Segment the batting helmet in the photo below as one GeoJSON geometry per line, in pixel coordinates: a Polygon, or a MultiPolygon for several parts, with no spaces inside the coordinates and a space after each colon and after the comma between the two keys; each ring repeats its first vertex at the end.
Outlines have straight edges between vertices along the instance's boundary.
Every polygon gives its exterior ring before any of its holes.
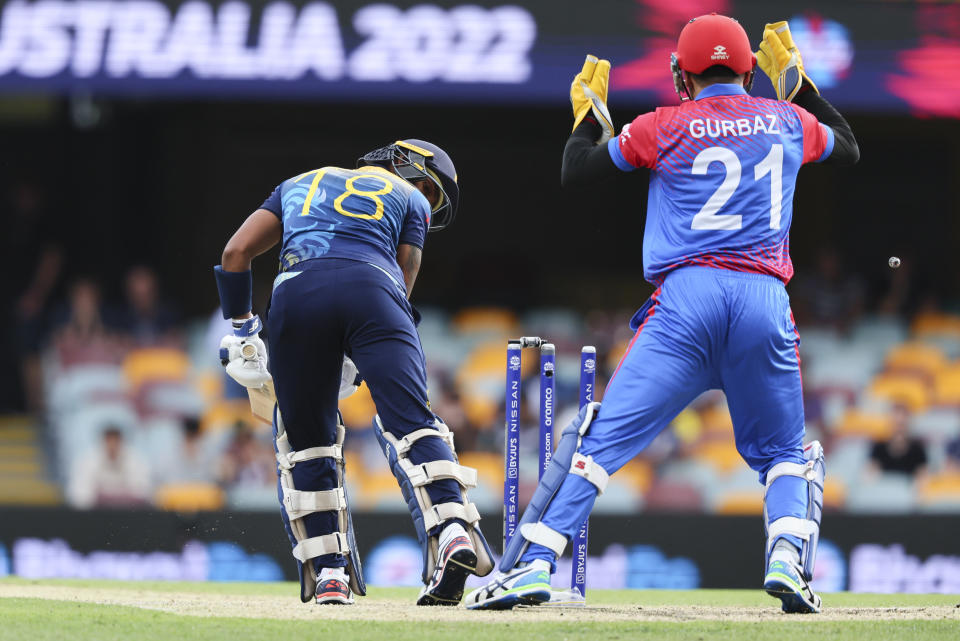
{"type": "Polygon", "coordinates": [[[753,72],[757,62],[744,29],[735,19],[714,13],[690,20],[680,33],[676,52],[671,55],[671,67],[677,92],[682,101],[691,98],[684,81],[683,73],[700,74],[713,66],[725,66],[736,74],[745,74],[744,87],[749,91],[752,84],[753,72]]]}
{"type": "Polygon", "coordinates": [[[371,164],[386,166],[406,181],[431,180],[437,187],[441,197],[432,209],[429,231],[438,231],[452,224],[457,212],[459,197],[456,169],[448,154],[441,148],[431,143],[417,139],[406,139],[372,151],[358,159],[358,165],[371,164]]]}

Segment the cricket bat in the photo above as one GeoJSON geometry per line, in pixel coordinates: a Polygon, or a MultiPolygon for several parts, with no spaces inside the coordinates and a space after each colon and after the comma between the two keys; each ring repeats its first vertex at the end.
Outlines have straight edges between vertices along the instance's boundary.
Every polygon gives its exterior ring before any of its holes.
{"type": "Polygon", "coordinates": [[[272,378],[259,389],[248,388],[248,395],[252,412],[255,417],[269,424],[272,424],[273,418],[273,409],[276,402],[276,397],[272,378]]]}

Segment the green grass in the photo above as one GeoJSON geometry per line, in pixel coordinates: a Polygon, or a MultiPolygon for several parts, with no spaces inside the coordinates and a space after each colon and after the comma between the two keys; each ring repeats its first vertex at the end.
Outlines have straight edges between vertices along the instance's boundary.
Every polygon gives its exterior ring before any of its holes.
{"type": "MultiPolygon", "coordinates": [[[[324,641],[460,641],[592,640],[645,638],[660,641],[735,639],[741,641],[793,638],[810,638],[819,641],[882,641],[906,639],[955,641],[960,638],[960,618],[952,616],[942,620],[871,620],[829,621],[811,617],[790,617],[782,620],[746,621],[695,620],[680,622],[639,621],[561,622],[534,622],[507,618],[484,620],[482,616],[462,621],[412,621],[324,620],[320,609],[316,620],[290,620],[184,616],[131,607],[23,598],[0,598],[0,641],[60,641],[64,639],[83,641],[222,641],[318,639],[324,641]]],[[[719,590],[673,591],[590,591],[590,605],[636,605],[643,608],[673,605],[690,605],[775,608],[771,599],[759,591],[719,590]]],[[[59,581],[34,581],[10,578],[0,580],[5,585],[50,585],[121,590],[139,590],[158,593],[179,592],[298,597],[298,586],[292,584],[133,582],[69,580],[59,581]]],[[[956,606],[960,600],[959,595],[887,595],[838,593],[825,595],[827,607],[895,607],[956,606]]],[[[412,603],[416,589],[370,589],[371,598],[400,600],[412,603]]]]}

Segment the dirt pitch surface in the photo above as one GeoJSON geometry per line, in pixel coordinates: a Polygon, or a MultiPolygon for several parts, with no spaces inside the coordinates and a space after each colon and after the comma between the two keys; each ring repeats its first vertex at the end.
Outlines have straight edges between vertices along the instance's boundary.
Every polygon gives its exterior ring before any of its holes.
{"type": "Polygon", "coordinates": [[[327,620],[404,621],[457,621],[472,620],[500,623],[553,621],[557,622],[664,621],[682,622],[704,620],[727,621],[815,620],[820,621],[917,620],[954,620],[960,623],[960,607],[944,606],[909,607],[827,608],[818,616],[784,615],[772,600],[769,607],[696,606],[642,606],[642,593],[638,592],[636,605],[597,605],[578,608],[523,607],[501,612],[478,612],[446,607],[417,607],[410,602],[392,598],[364,597],[351,606],[320,606],[300,603],[295,596],[216,594],[181,591],[164,592],[149,590],[18,584],[0,584],[0,597],[20,597],[62,601],[128,606],[196,617],[228,617],[291,620],[308,620],[320,618],[327,620]]]}

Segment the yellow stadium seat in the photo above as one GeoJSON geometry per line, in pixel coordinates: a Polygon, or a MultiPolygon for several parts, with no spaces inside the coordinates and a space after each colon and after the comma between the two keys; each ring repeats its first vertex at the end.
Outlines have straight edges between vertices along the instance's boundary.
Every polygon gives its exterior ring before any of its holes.
{"type": "Polygon", "coordinates": [[[918,337],[933,336],[960,337],[960,316],[941,313],[924,313],[917,316],[914,321],[911,328],[914,335],[918,337]]]}
{"type": "Polygon", "coordinates": [[[690,445],[699,440],[703,433],[704,427],[704,423],[699,413],[691,408],[687,408],[680,413],[671,423],[671,428],[678,439],[686,445],[690,445]]]}
{"type": "Polygon", "coordinates": [[[650,463],[642,459],[635,458],[629,462],[616,473],[616,478],[621,481],[629,484],[633,488],[645,494],[653,484],[654,476],[654,472],[650,463]]]}
{"type": "Polygon", "coordinates": [[[709,441],[699,446],[696,451],[695,458],[708,463],[721,473],[727,473],[744,463],[740,455],[731,439],[709,441]]]}
{"type": "Polygon", "coordinates": [[[502,455],[485,452],[464,452],[458,456],[461,465],[477,469],[479,481],[492,487],[502,484],[504,480],[504,459],[502,455]]]}
{"type": "Polygon", "coordinates": [[[216,485],[204,483],[184,483],[182,484],[171,484],[160,487],[156,493],[155,499],[158,507],[163,510],[183,512],[190,512],[222,509],[225,503],[223,490],[216,485]]]}
{"type": "Polygon", "coordinates": [[[221,370],[215,370],[211,369],[198,375],[194,383],[194,387],[208,405],[223,398],[224,386],[224,372],[221,370]]]}
{"type": "Polygon", "coordinates": [[[607,354],[606,360],[606,364],[608,371],[612,372],[616,371],[617,366],[625,353],[632,339],[633,338],[623,340],[611,347],[607,354]]]}
{"type": "Polygon", "coordinates": [[[932,378],[939,372],[946,368],[948,362],[943,352],[937,347],[928,343],[918,342],[908,342],[893,348],[887,355],[885,362],[887,370],[893,372],[906,372],[917,373],[932,378]]]}
{"type": "MultiPolygon", "coordinates": [[[[388,470],[372,470],[359,477],[359,496],[354,498],[351,494],[351,501],[357,500],[357,507],[368,508],[374,508],[385,502],[394,502],[402,496],[395,477],[388,470]]],[[[358,478],[353,476],[351,478],[358,478]]]]}
{"type": "Polygon", "coordinates": [[[837,479],[828,476],[825,481],[824,488],[824,508],[842,509],[846,501],[847,489],[843,482],[837,479]]]}
{"type": "Polygon", "coordinates": [[[157,382],[179,382],[186,379],[190,370],[190,362],[186,353],[174,348],[157,348],[134,349],[124,358],[123,369],[124,373],[134,390],[146,383],[157,382]]]}
{"type": "Polygon", "coordinates": [[[339,408],[343,417],[344,422],[347,427],[367,428],[372,425],[373,419],[376,414],[376,407],[365,381],[356,392],[350,396],[339,401],[339,408]]]}
{"type": "Polygon", "coordinates": [[[200,428],[202,432],[213,430],[230,429],[239,422],[252,426],[258,423],[250,410],[250,405],[248,400],[240,398],[220,401],[208,407],[201,418],[200,423],[200,428]]]}
{"type": "Polygon", "coordinates": [[[715,508],[716,513],[724,515],[758,515],[763,513],[763,489],[755,490],[739,490],[728,492],[721,497],[715,508]]]}
{"type": "Polygon", "coordinates": [[[960,365],[955,364],[939,373],[934,380],[933,389],[933,402],[939,405],[960,406],[960,365]]]}
{"type": "Polygon", "coordinates": [[[864,437],[877,440],[887,439],[893,434],[893,418],[886,414],[872,413],[851,409],[846,412],[834,431],[835,436],[840,437],[853,436],[864,437]]]}
{"type": "Polygon", "coordinates": [[[869,388],[869,392],[874,396],[888,401],[894,404],[906,406],[911,412],[922,412],[930,405],[932,398],[930,386],[923,380],[913,375],[883,374],[875,378],[869,388]]]}
{"type": "Polygon", "coordinates": [[[478,395],[470,394],[464,391],[461,401],[461,405],[464,412],[471,424],[479,426],[488,426],[492,425],[499,412],[500,404],[499,399],[478,395]]]}
{"type": "Polygon", "coordinates": [[[478,333],[493,332],[505,334],[515,333],[517,326],[517,317],[513,312],[505,308],[491,307],[477,307],[464,309],[457,313],[451,320],[451,324],[454,330],[461,333],[478,333]]]}
{"type": "Polygon", "coordinates": [[[705,433],[713,434],[732,434],[733,428],[732,418],[727,407],[723,405],[717,404],[705,408],[701,413],[705,433]]]}
{"type": "Polygon", "coordinates": [[[928,503],[944,501],[955,501],[960,502],[960,473],[944,473],[927,479],[921,483],[918,489],[918,496],[921,503],[928,503]]]}

